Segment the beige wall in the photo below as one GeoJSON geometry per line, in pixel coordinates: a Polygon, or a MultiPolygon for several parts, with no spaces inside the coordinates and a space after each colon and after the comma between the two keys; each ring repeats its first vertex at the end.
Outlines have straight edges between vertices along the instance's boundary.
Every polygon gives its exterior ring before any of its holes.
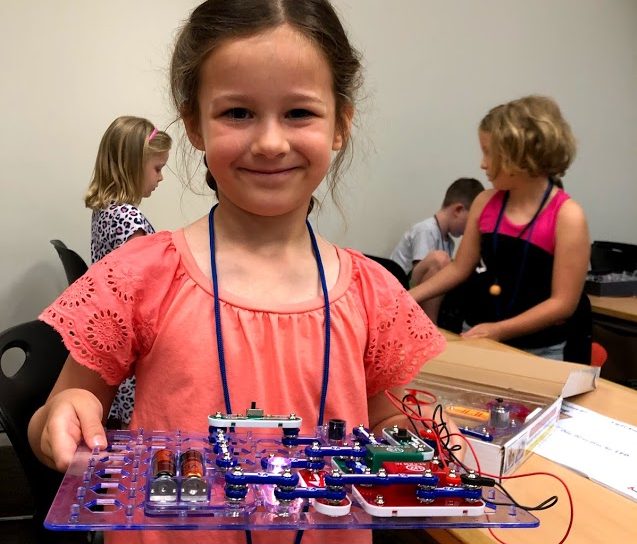
{"type": "MultiPolygon", "coordinates": [[[[482,0],[435,1],[431,0],[335,0],[355,43],[364,52],[367,76],[366,95],[360,106],[354,164],[345,177],[342,194],[347,226],[332,206],[326,206],[317,221],[321,232],[338,243],[386,256],[403,231],[412,223],[436,211],[446,187],[457,176],[484,177],[480,171],[476,124],[492,105],[532,92],[552,95],[560,102],[580,141],[579,155],[566,180],[568,190],[583,204],[589,218],[593,238],[637,242],[637,3],[633,0],[482,0]]],[[[0,106],[3,120],[0,179],[1,210],[0,329],[32,318],[65,287],[64,273],[49,240],[59,237],[89,260],[89,214],[81,200],[90,176],[99,139],[112,118],[124,114],[142,115],[164,127],[171,121],[165,74],[176,27],[197,2],[190,0],[32,1],[4,0],[0,4],[0,106]]],[[[169,172],[159,190],[141,206],[157,229],[174,229],[206,212],[211,200],[184,190],[177,176],[169,172]]],[[[169,165],[174,169],[177,156],[172,153],[169,165]]]]}

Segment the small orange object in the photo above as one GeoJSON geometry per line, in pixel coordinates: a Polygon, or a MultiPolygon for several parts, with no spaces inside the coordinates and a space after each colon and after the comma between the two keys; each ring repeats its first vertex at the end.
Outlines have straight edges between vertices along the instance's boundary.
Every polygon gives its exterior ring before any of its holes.
{"type": "Polygon", "coordinates": [[[450,415],[480,421],[489,421],[489,413],[488,411],[470,407],[453,405],[445,406],[445,411],[450,415]]]}
{"type": "Polygon", "coordinates": [[[499,296],[501,293],[501,287],[497,284],[492,284],[489,289],[489,293],[493,296],[499,296]]]}

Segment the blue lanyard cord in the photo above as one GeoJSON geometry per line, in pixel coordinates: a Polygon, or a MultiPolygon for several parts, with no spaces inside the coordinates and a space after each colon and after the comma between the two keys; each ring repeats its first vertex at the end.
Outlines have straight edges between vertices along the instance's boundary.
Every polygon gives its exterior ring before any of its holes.
{"type": "MultiPolygon", "coordinates": [[[[547,187],[544,193],[540,204],[532,218],[524,227],[517,237],[520,240],[528,230],[528,234],[525,240],[525,242],[519,271],[517,275],[514,290],[507,306],[507,313],[511,310],[517,298],[521,284],[521,280],[524,274],[524,268],[526,263],[531,237],[539,215],[546,203],[549,197],[554,184],[552,179],[549,177],[547,187]]],[[[494,229],[492,240],[494,263],[497,253],[497,241],[499,233],[499,228],[509,197],[509,192],[507,191],[504,196],[501,208],[498,215],[494,229]]],[[[496,302],[496,314],[499,318],[502,314],[501,309],[501,302],[498,298],[496,302]]],[[[494,279],[497,284],[497,274],[494,279]]]]}
{"type": "Polygon", "coordinates": [[[214,212],[217,206],[216,204],[211,210],[209,214],[209,235],[210,245],[211,273],[213,286],[214,302],[215,328],[216,332],[218,356],[226,413],[232,414],[231,405],[227,380],[224,350],[222,338],[221,319],[220,310],[217,269],[216,264],[215,247],[214,212]]]}
{"type": "Polygon", "coordinates": [[[329,376],[330,352],[331,334],[330,336],[331,323],[331,319],[329,297],[323,265],[315,235],[309,222],[306,218],[306,223],[311,241],[313,251],[315,256],[324,299],[325,315],[324,334],[325,332],[323,366],[323,374],[320,403],[319,415],[317,425],[322,427],[323,423],[329,376]]]}
{"type": "MultiPolygon", "coordinates": [[[[217,343],[218,358],[226,412],[230,414],[232,413],[224,353],[220,309],[217,268],[216,266],[215,245],[214,214],[217,204],[209,212],[209,229],[211,268],[214,302],[215,328],[217,343]]],[[[330,347],[331,338],[330,333],[331,322],[329,297],[323,265],[315,235],[309,221],[305,220],[308,230],[317,265],[325,306],[325,334],[323,364],[323,374],[318,422],[318,426],[323,425],[324,414],[329,377],[330,347]]]]}

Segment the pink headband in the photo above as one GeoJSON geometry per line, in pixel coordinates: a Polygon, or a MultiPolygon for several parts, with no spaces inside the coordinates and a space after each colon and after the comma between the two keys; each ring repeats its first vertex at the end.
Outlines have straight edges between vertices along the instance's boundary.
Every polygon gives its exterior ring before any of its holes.
{"type": "Polygon", "coordinates": [[[153,128],[153,129],[148,138],[148,142],[150,142],[155,136],[158,132],[157,128],[153,128]]]}

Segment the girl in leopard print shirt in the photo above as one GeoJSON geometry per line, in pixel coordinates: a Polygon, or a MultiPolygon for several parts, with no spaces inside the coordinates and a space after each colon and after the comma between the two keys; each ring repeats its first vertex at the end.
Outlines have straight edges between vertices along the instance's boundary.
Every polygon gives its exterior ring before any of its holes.
{"type": "MultiPolygon", "coordinates": [[[[155,233],[153,226],[137,207],[143,198],[149,197],[163,179],[162,170],[167,161],[172,142],[169,135],[156,129],[148,119],[130,116],[122,116],[113,121],[102,137],[96,159],[94,173],[85,198],[85,205],[93,210],[91,226],[91,262],[95,263],[113,250],[132,238],[155,233]]],[[[135,376],[125,379],[121,385],[110,410],[109,417],[117,427],[130,422],[134,402],[135,376]]]]}

